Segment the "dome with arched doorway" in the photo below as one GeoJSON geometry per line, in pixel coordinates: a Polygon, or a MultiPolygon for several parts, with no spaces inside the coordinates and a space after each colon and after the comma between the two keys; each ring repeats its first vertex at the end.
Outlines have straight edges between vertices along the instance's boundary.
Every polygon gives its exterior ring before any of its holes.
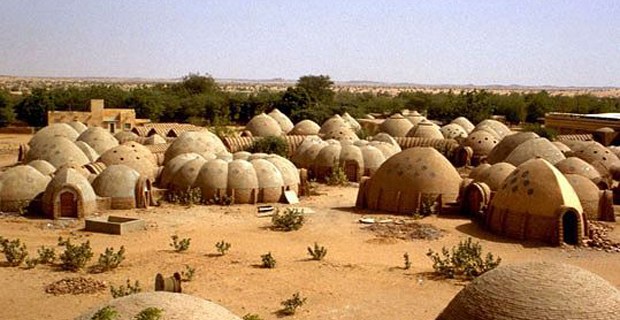
{"type": "Polygon", "coordinates": [[[95,193],[91,185],[83,173],[73,168],[67,166],[61,168],[56,171],[53,178],[48,185],[43,195],[42,202],[43,213],[48,217],[54,219],[69,217],[72,218],[83,218],[90,215],[96,210],[97,204],[95,193]]]}
{"type": "Polygon", "coordinates": [[[152,202],[152,198],[151,194],[152,190],[151,180],[146,177],[142,177],[137,171],[125,165],[112,165],[106,168],[96,177],[92,183],[93,188],[96,194],[101,197],[110,198],[110,209],[119,209],[144,208],[149,206],[152,202]]]}

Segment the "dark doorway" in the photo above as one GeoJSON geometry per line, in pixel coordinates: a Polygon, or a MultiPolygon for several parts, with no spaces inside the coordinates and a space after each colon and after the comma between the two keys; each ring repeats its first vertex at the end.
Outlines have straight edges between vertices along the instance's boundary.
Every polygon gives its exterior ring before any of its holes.
{"type": "Polygon", "coordinates": [[[70,192],[62,192],[60,195],[60,217],[70,217],[72,218],[77,217],[77,203],[76,198],[74,194],[70,192]]]}
{"type": "Polygon", "coordinates": [[[567,244],[574,245],[578,245],[578,230],[579,220],[576,212],[572,211],[567,211],[562,215],[563,238],[563,242],[567,244]]]}
{"type": "Polygon", "coordinates": [[[346,176],[349,181],[356,182],[358,181],[359,164],[355,161],[350,160],[346,160],[344,166],[346,167],[344,168],[346,176]]]}

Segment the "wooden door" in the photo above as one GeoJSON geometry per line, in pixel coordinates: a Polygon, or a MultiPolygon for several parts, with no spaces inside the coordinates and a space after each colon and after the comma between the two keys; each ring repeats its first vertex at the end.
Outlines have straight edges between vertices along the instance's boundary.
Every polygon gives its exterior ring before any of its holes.
{"type": "Polygon", "coordinates": [[[349,161],[345,161],[344,168],[347,179],[352,182],[357,182],[358,180],[358,176],[359,166],[357,162],[355,161],[347,160],[349,161]]]}
{"type": "Polygon", "coordinates": [[[60,195],[60,217],[77,217],[77,203],[76,198],[74,194],[70,192],[62,192],[60,195]]]}

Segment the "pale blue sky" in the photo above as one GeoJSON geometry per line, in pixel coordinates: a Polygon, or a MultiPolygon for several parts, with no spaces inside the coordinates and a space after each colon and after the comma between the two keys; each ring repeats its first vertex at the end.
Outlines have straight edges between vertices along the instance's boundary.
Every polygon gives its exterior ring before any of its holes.
{"type": "Polygon", "coordinates": [[[296,79],[305,74],[328,74],[336,81],[359,80],[437,84],[503,84],[579,86],[620,86],[620,1],[588,0],[558,1],[554,0],[518,1],[484,0],[456,1],[374,1],[370,0],[348,1],[239,1],[69,0],[0,0],[0,74],[28,76],[179,77],[192,72],[208,73],[217,78],[269,79],[274,78],[296,79]]]}

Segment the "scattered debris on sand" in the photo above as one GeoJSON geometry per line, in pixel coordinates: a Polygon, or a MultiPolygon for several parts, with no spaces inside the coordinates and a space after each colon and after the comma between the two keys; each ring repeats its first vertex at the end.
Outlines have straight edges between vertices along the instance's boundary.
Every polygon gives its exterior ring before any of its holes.
{"type": "Polygon", "coordinates": [[[599,250],[603,250],[607,252],[615,252],[620,253],[620,243],[610,240],[608,236],[608,231],[612,230],[613,226],[602,222],[596,221],[589,221],[588,223],[587,238],[583,242],[585,246],[599,250]]]}
{"type": "Polygon", "coordinates": [[[401,219],[384,219],[384,220],[362,227],[364,229],[373,232],[377,237],[384,238],[392,238],[404,240],[413,240],[417,239],[430,240],[436,240],[442,237],[444,233],[444,231],[430,224],[417,222],[417,221],[401,219]]]}
{"type": "Polygon", "coordinates": [[[45,292],[49,294],[59,295],[70,294],[76,295],[81,294],[91,294],[103,291],[107,288],[106,283],[101,281],[95,280],[91,278],[77,277],[72,278],[64,278],[60,280],[50,284],[45,287],[45,292]]]}

